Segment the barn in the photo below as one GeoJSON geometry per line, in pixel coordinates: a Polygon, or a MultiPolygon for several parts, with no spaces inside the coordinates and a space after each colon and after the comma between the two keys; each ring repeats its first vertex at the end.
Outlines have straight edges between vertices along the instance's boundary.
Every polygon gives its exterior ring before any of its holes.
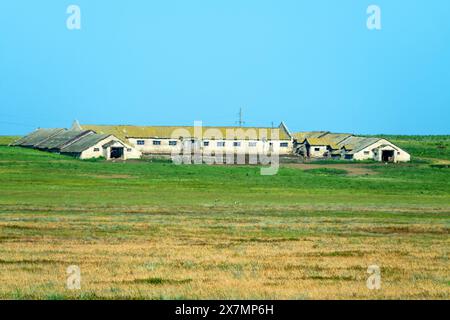
{"type": "Polygon", "coordinates": [[[92,134],[66,146],[60,150],[61,154],[73,156],[82,159],[86,159],[103,157],[108,160],[119,159],[125,160],[130,159],[139,159],[142,153],[131,146],[123,142],[113,135],[105,134],[92,134]]]}
{"type": "Polygon", "coordinates": [[[213,127],[191,126],[141,126],[119,125],[80,125],[76,120],[70,129],[60,128],[38,129],[16,141],[11,145],[36,149],[63,154],[85,159],[102,157],[109,160],[114,159],[139,159],[143,154],[154,155],[162,155],[185,154],[184,152],[198,152],[204,156],[233,155],[256,155],[277,154],[281,156],[297,155],[307,159],[321,159],[334,158],[352,160],[366,160],[370,159],[382,162],[405,162],[410,161],[410,155],[405,151],[384,138],[356,136],[348,133],[334,133],[327,131],[316,131],[291,133],[283,122],[276,128],[258,127],[213,127]]]}
{"type": "Polygon", "coordinates": [[[299,144],[304,147],[304,155],[308,158],[326,158],[331,157],[332,152],[339,149],[337,145],[330,140],[323,138],[307,138],[299,144]]]}
{"type": "Polygon", "coordinates": [[[351,160],[373,160],[383,162],[406,162],[410,161],[410,155],[405,151],[391,142],[385,139],[374,137],[361,137],[346,133],[333,133],[325,131],[315,131],[311,132],[301,132],[293,134],[294,139],[295,153],[307,159],[314,159],[337,158],[351,160]]]}
{"type": "Polygon", "coordinates": [[[112,134],[126,141],[144,154],[163,155],[170,155],[174,153],[180,153],[184,150],[196,150],[203,154],[258,154],[276,152],[281,155],[288,155],[293,153],[293,139],[289,131],[283,122],[279,127],[274,128],[258,127],[210,127],[206,126],[202,127],[188,126],[139,126],[117,125],[81,125],[82,130],[91,130],[103,134],[112,134]]]}
{"type": "Polygon", "coordinates": [[[340,148],[338,145],[338,143],[347,138],[351,136],[351,134],[341,133],[332,133],[328,131],[312,131],[308,132],[299,132],[293,134],[294,139],[294,143],[295,153],[306,158],[333,158],[340,157],[340,148]]]}
{"type": "Polygon", "coordinates": [[[382,138],[368,137],[360,137],[352,136],[338,144],[340,146],[342,155],[345,159],[364,160],[369,160],[369,159],[382,162],[406,162],[410,161],[410,154],[387,140],[382,138]]]}
{"type": "Polygon", "coordinates": [[[50,152],[73,156],[84,159],[104,157],[106,159],[137,159],[141,157],[141,152],[137,150],[132,146],[122,141],[113,135],[109,134],[98,134],[91,130],[82,130],[57,128],[51,129],[38,129],[11,144],[13,146],[27,147],[50,152]]]}

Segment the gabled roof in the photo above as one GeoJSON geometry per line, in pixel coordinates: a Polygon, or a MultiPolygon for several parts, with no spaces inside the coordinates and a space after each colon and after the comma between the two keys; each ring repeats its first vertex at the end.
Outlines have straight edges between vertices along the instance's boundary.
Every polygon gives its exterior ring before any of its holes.
{"type": "Polygon", "coordinates": [[[347,133],[330,133],[330,132],[320,137],[323,138],[324,138],[337,144],[350,137],[354,135],[347,133]]]}
{"type": "Polygon", "coordinates": [[[61,131],[47,139],[35,145],[34,147],[39,149],[58,150],[65,146],[69,145],[82,137],[93,133],[94,132],[89,130],[83,131],[69,130],[61,131]]]}
{"type": "Polygon", "coordinates": [[[352,151],[348,153],[350,154],[354,154],[379,141],[382,138],[373,138],[361,137],[351,136],[340,143],[337,145],[341,148],[345,148],[347,150],[352,151]]]}
{"type": "Polygon", "coordinates": [[[81,131],[82,129],[78,121],[79,120],[74,120],[72,124],[71,130],[76,130],[81,131]]]}
{"type": "Polygon", "coordinates": [[[307,138],[302,142],[307,142],[309,145],[314,146],[328,146],[332,148],[333,149],[339,149],[338,145],[331,141],[325,138],[307,138]]]}
{"type": "MultiPolygon", "coordinates": [[[[176,139],[180,137],[185,138],[192,138],[196,136],[195,126],[140,126],[118,125],[80,125],[84,130],[92,130],[98,133],[111,134],[123,140],[130,138],[171,138],[176,139]]],[[[291,138],[288,132],[283,128],[249,127],[207,127],[203,126],[201,134],[204,139],[220,138],[225,139],[231,135],[231,139],[236,138],[241,139],[252,138],[261,140],[264,136],[267,140],[271,140],[273,135],[278,137],[279,140],[290,140],[291,138]]]]}
{"type": "Polygon", "coordinates": [[[305,132],[301,132],[293,133],[292,136],[299,142],[303,142],[305,139],[310,138],[320,138],[330,132],[326,131],[307,131],[305,132]]]}
{"type": "Polygon", "coordinates": [[[52,129],[38,129],[31,133],[25,136],[11,144],[13,146],[33,147],[36,145],[45,141],[55,135],[59,133],[64,131],[66,129],[60,128],[56,128],[52,129]]]}
{"type": "Polygon", "coordinates": [[[379,146],[378,147],[378,148],[382,148],[389,147],[394,149],[398,151],[399,149],[399,148],[391,143],[387,144],[383,144],[379,146]]]}
{"type": "Polygon", "coordinates": [[[119,140],[112,140],[108,142],[101,147],[105,148],[110,147],[112,145],[117,144],[115,143],[120,143],[121,145],[125,147],[126,145],[122,142],[119,140]]]}
{"type": "Polygon", "coordinates": [[[75,142],[61,149],[62,154],[63,153],[80,153],[92,147],[101,141],[112,135],[108,134],[97,134],[93,133],[83,137],[75,142]]]}
{"type": "Polygon", "coordinates": [[[290,131],[287,127],[285,123],[282,121],[279,126],[280,129],[284,130],[287,135],[291,138],[292,138],[292,135],[290,131]]]}

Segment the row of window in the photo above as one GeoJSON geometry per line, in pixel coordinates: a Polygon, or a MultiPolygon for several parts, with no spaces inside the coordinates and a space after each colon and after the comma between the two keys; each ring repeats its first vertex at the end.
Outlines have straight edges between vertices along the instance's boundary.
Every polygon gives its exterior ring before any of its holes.
{"type": "MultiPolygon", "coordinates": [[[[219,141],[216,143],[217,147],[225,147],[226,143],[225,141],[219,141]]],[[[154,140],[152,141],[153,145],[157,146],[161,145],[161,141],[159,140],[154,140]]],[[[170,142],[169,140],[169,146],[175,146],[177,145],[177,141],[175,141],[171,140],[170,142]]],[[[233,143],[234,148],[235,147],[239,147],[241,146],[241,142],[235,141],[233,143]]],[[[287,147],[290,145],[286,142],[281,142],[279,147],[287,147]]],[[[257,146],[257,142],[249,142],[248,145],[250,147],[255,147],[257,146]]],[[[137,140],[137,145],[145,145],[145,140],[137,140]]],[[[210,141],[204,141],[203,144],[204,147],[210,146],[210,141]]]]}
{"type": "MultiPolygon", "coordinates": [[[[94,148],[93,152],[94,151],[95,152],[99,152],[100,150],[100,148],[94,148]]],[[[127,148],[127,152],[132,152],[132,148],[127,148]]]]}

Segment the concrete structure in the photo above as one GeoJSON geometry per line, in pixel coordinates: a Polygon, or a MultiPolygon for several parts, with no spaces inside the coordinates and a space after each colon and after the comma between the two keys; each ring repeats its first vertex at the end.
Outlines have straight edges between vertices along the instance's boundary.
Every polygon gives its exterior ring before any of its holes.
{"type": "Polygon", "coordinates": [[[125,143],[113,135],[103,134],[92,134],[59,150],[61,154],[69,155],[77,157],[81,159],[87,159],[103,157],[108,160],[121,159],[121,160],[134,159],[139,159],[142,155],[140,151],[125,143]]]}
{"type": "Polygon", "coordinates": [[[202,154],[210,155],[221,154],[256,154],[277,152],[281,155],[286,155],[293,154],[293,140],[289,130],[282,122],[279,127],[275,128],[243,127],[222,127],[166,126],[126,126],[82,125],[81,128],[85,130],[92,130],[98,133],[105,134],[112,134],[128,142],[144,154],[153,154],[170,155],[176,153],[180,154],[187,150],[198,151],[202,154]]]}
{"type": "Polygon", "coordinates": [[[104,157],[106,159],[136,159],[140,158],[142,154],[132,146],[125,143],[113,135],[108,134],[104,135],[98,134],[91,130],[45,129],[38,129],[11,144],[13,146],[27,147],[51,152],[74,156],[84,159],[104,157]]]}
{"type": "Polygon", "coordinates": [[[294,152],[298,155],[302,156],[307,159],[324,159],[329,158],[353,160],[372,160],[386,162],[405,162],[410,161],[410,155],[405,151],[385,139],[370,137],[358,137],[350,134],[332,133],[325,131],[315,131],[313,132],[301,132],[293,134],[294,140],[294,152]]]}
{"type": "Polygon", "coordinates": [[[324,138],[307,138],[299,144],[303,149],[303,153],[305,157],[310,158],[326,158],[331,157],[332,152],[338,149],[337,145],[333,142],[324,138]]]}
{"type": "Polygon", "coordinates": [[[339,143],[341,150],[342,157],[346,159],[363,160],[367,160],[369,159],[382,162],[406,162],[410,161],[410,156],[407,152],[385,139],[379,138],[356,137],[352,136],[339,143]]]}
{"type": "MultiPolygon", "coordinates": [[[[278,155],[282,156],[293,155],[301,156],[305,159],[325,159],[329,158],[355,160],[371,160],[387,162],[403,162],[410,161],[410,154],[385,139],[373,137],[359,137],[346,133],[334,133],[323,131],[302,132],[291,134],[283,122],[277,128],[247,127],[158,126],[138,126],[118,125],[114,126],[100,125],[80,125],[76,120],[70,129],[59,128],[53,129],[39,129],[16,141],[11,145],[32,148],[74,156],[84,159],[103,157],[107,159],[139,159],[143,154],[154,155],[202,155],[204,159],[217,158],[232,155],[240,156],[245,155],[278,155]]],[[[249,163],[255,163],[252,159],[249,163]]],[[[248,157],[254,159],[259,157],[248,157]]]]}

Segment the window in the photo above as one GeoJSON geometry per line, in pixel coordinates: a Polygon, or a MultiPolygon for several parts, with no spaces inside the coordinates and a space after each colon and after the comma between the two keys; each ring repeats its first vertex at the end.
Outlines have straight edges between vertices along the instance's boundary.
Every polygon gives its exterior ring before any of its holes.
{"type": "Polygon", "coordinates": [[[364,151],[364,155],[369,155],[371,153],[368,151],[364,151]]]}
{"type": "Polygon", "coordinates": [[[314,151],[320,151],[320,147],[316,147],[315,146],[314,151]]]}
{"type": "Polygon", "coordinates": [[[159,140],[153,140],[153,145],[161,145],[161,141],[159,140]]]}
{"type": "Polygon", "coordinates": [[[132,152],[132,149],[131,148],[127,148],[127,152],[132,152]]]}
{"type": "Polygon", "coordinates": [[[248,146],[251,147],[256,147],[257,146],[257,142],[249,142],[248,146]]]}
{"type": "Polygon", "coordinates": [[[177,145],[177,141],[169,141],[169,146],[176,146],[177,145]]]}
{"type": "Polygon", "coordinates": [[[280,145],[280,147],[287,147],[290,145],[286,142],[281,142],[280,145]]]}
{"type": "Polygon", "coordinates": [[[397,152],[397,155],[400,155],[400,152],[397,152]]]}
{"type": "Polygon", "coordinates": [[[240,147],[241,146],[241,142],[233,142],[233,146],[236,147],[240,147]]]}
{"type": "Polygon", "coordinates": [[[144,145],[145,143],[145,141],[143,140],[137,140],[137,145],[144,145]]]}
{"type": "Polygon", "coordinates": [[[225,147],[225,142],[224,141],[221,141],[217,142],[217,147],[225,147]]]}
{"type": "Polygon", "coordinates": [[[99,152],[101,150],[98,148],[94,148],[94,152],[99,152]]]}
{"type": "Polygon", "coordinates": [[[204,141],[203,144],[205,147],[209,146],[209,141],[204,141]]]}

